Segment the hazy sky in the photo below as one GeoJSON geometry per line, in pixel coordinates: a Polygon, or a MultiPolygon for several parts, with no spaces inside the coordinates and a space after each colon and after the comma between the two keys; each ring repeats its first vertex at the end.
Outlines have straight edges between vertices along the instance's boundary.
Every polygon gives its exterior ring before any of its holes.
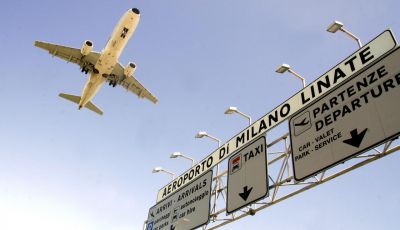
{"type": "MultiPolygon", "coordinates": [[[[301,82],[288,74],[278,75],[274,69],[284,61],[311,82],[357,49],[357,43],[341,33],[333,34],[324,31],[333,20],[339,20],[365,43],[390,27],[396,35],[400,34],[399,1],[395,0],[277,1],[198,0],[194,1],[175,0],[99,1],[92,0],[28,1],[6,0],[1,3],[0,25],[1,73],[0,94],[2,105],[0,121],[0,230],[7,230],[112,230],[141,229],[150,207],[154,205],[157,191],[171,180],[167,174],[151,174],[152,167],[160,166],[179,174],[189,168],[191,162],[168,158],[173,151],[180,151],[200,160],[216,148],[216,143],[206,139],[195,139],[194,134],[203,130],[225,141],[246,127],[248,121],[236,115],[227,116],[222,114],[228,106],[236,106],[257,120],[302,88],[301,82]],[[136,62],[138,79],[159,98],[159,104],[155,105],[123,90],[105,85],[93,101],[105,111],[104,117],[87,110],[78,111],[77,106],[58,97],[59,92],[80,94],[87,76],[80,72],[78,66],[66,63],[33,46],[36,39],[80,48],[85,39],[92,40],[96,51],[103,48],[115,25],[126,10],[133,7],[141,9],[141,20],[136,31],[120,57],[120,63],[136,62]]],[[[260,212],[253,217],[247,217],[221,229],[289,229],[396,229],[400,226],[398,215],[400,208],[399,187],[400,154],[396,153],[260,212]]]]}

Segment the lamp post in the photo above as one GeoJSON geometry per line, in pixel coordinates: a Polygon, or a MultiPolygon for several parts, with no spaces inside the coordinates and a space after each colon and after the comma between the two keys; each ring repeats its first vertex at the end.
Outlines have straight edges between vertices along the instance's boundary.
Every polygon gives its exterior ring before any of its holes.
{"type": "Polygon", "coordinates": [[[250,126],[252,122],[252,121],[251,117],[248,115],[244,113],[237,109],[237,107],[233,107],[231,106],[223,113],[228,114],[230,114],[237,113],[244,117],[248,119],[249,123],[250,126]]]}
{"type": "Polygon", "coordinates": [[[175,174],[169,171],[164,169],[161,167],[156,167],[152,170],[152,174],[153,173],[163,172],[171,175],[172,179],[176,178],[175,177],[175,174]]]}
{"type": "MultiPolygon", "coordinates": [[[[218,142],[218,147],[222,146],[221,145],[221,141],[219,139],[208,134],[204,131],[199,131],[195,136],[195,138],[200,138],[207,137],[217,142],[218,142]]],[[[214,195],[214,202],[213,209],[215,212],[217,204],[218,192],[217,192],[220,188],[220,183],[218,179],[217,178],[215,187],[216,189],[214,195]]],[[[219,174],[219,164],[217,164],[216,167],[216,176],[220,175],[219,174]]]]}
{"type": "Polygon", "coordinates": [[[296,77],[300,79],[301,80],[303,84],[303,89],[306,85],[305,78],[300,75],[291,69],[290,65],[286,64],[283,64],[277,68],[276,71],[277,73],[281,73],[281,74],[286,72],[286,71],[292,74],[296,77]]]}
{"type": "Polygon", "coordinates": [[[191,160],[192,164],[191,162],[191,166],[194,166],[195,162],[196,161],[192,158],[188,156],[183,154],[180,152],[173,152],[170,157],[171,158],[176,158],[180,157],[184,158],[188,160],[191,160]]]}
{"type": "Polygon", "coordinates": [[[352,38],[352,39],[356,40],[360,48],[362,47],[362,44],[359,38],[349,31],[344,28],[342,23],[338,21],[334,21],[333,23],[328,26],[327,31],[331,33],[335,33],[339,30],[343,32],[352,38]]]}

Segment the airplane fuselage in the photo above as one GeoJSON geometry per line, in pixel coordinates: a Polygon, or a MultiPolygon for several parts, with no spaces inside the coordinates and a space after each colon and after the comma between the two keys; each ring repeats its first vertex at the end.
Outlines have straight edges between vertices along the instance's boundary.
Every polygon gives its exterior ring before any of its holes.
{"type": "Polygon", "coordinates": [[[135,8],[129,10],[123,15],[118,23],[115,28],[105,47],[101,52],[100,56],[94,67],[94,71],[91,72],[89,77],[84,87],[79,105],[79,108],[85,107],[85,106],[96,94],[104,83],[106,82],[107,78],[112,72],[114,68],[118,61],[120,55],[125,46],[135,30],[138,24],[140,17],[139,11],[135,8]]]}

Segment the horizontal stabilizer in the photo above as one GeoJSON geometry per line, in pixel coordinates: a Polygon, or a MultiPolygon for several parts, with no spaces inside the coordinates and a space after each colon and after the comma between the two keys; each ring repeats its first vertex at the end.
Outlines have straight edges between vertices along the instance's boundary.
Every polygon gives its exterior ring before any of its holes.
{"type": "Polygon", "coordinates": [[[90,101],[86,104],[86,106],[85,107],[94,112],[100,115],[103,115],[103,111],[93,103],[90,101]]]}
{"type": "Polygon", "coordinates": [[[81,99],[81,97],[79,96],[67,94],[61,93],[58,95],[63,98],[68,100],[77,104],[79,104],[79,103],[81,99]]]}
{"type": "MultiPolygon", "coordinates": [[[[60,92],[59,96],[65,99],[75,103],[79,105],[81,98],[80,96],[73,95],[61,93],[60,92]]],[[[93,103],[90,100],[85,106],[85,107],[94,112],[100,115],[103,115],[103,111],[93,103]]]]}

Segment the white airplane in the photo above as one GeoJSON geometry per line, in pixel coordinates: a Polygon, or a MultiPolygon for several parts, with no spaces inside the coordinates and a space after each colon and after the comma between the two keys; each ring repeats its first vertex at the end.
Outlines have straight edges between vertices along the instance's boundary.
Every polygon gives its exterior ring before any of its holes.
{"type": "Polygon", "coordinates": [[[137,66],[131,61],[128,65],[124,67],[118,61],[119,56],[136,28],[140,18],[140,13],[138,9],[132,8],[124,14],[116,26],[104,49],[100,53],[92,51],[93,47],[93,43],[89,40],[85,40],[81,49],[68,47],[39,41],[35,41],[35,46],[46,50],[52,55],[77,64],[81,67],[82,72],[91,73],[85,85],[81,96],[60,93],[59,96],[75,103],[79,105],[78,110],[85,107],[101,115],[104,113],[91,101],[101,87],[105,82],[109,82],[109,85],[114,87],[118,84],[127,90],[136,94],[141,98],[146,98],[152,102],[157,103],[158,99],[137,80],[133,75],[137,66]]]}

